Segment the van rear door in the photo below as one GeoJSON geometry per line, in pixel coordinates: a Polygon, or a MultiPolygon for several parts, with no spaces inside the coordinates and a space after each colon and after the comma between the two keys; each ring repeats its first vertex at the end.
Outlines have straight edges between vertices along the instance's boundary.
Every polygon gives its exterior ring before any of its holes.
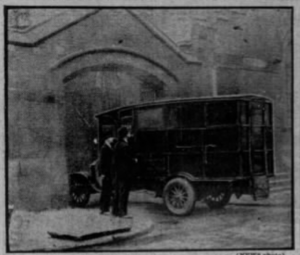
{"type": "Polygon", "coordinates": [[[253,179],[253,195],[255,199],[266,198],[269,196],[269,184],[268,175],[272,175],[274,173],[273,166],[273,151],[272,147],[273,143],[272,129],[271,110],[271,105],[267,104],[263,101],[259,100],[256,100],[251,103],[250,123],[251,127],[250,128],[251,130],[250,135],[251,147],[252,171],[251,171],[253,179]]]}

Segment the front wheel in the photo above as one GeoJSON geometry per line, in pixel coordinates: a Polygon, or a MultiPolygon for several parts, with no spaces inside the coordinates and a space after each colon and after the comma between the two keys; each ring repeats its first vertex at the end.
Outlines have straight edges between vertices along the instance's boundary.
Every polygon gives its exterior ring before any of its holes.
{"type": "Polygon", "coordinates": [[[89,200],[90,196],[89,186],[88,181],[83,178],[76,177],[72,177],[70,180],[70,191],[71,205],[75,206],[76,207],[82,207],[86,206],[89,200]]]}
{"type": "Polygon", "coordinates": [[[163,197],[165,206],[167,207],[168,211],[175,215],[182,216],[190,214],[193,210],[195,205],[196,197],[196,193],[193,186],[190,182],[185,179],[181,178],[174,178],[168,182],[164,188],[163,193],[163,197]]]}

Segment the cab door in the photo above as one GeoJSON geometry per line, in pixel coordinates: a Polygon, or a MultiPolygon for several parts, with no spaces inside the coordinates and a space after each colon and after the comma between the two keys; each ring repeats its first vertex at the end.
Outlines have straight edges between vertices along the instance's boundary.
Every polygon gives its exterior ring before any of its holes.
{"type": "Polygon", "coordinates": [[[135,151],[138,161],[137,184],[141,188],[152,190],[156,190],[157,185],[166,177],[167,166],[166,145],[167,147],[166,138],[166,132],[164,128],[164,110],[163,106],[154,106],[152,107],[148,107],[137,109],[135,111],[134,143],[135,151]]]}
{"type": "Polygon", "coordinates": [[[105,139],[109,137],[117,137],[117,132],[118,124],[117,120],[115,116],[111,114],[107,114],[107,115],[98,116],[98,120],[99,122],[98,126],[99,130],[98,136],[99,146],[101,147],[105,139]]]}

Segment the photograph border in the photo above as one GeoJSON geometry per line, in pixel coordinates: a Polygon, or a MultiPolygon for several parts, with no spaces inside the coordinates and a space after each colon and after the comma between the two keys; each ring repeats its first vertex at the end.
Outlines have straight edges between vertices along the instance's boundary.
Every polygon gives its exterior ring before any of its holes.
{"type": "MultiPolygon", "coordinates": [[[[156,250],[122,250],[118,251],[106,250],[97,251],[98,253],[111,252],[111,253],[122,252],[134,253],[141,252],[206,252],[229,251],[233,252],[244,251],[290,251],[295,250],[295,238],[296,232],[295,227],[296,223],[295,212],[295,182],[296,184],[295,175],[294,159],[295,151],[294,152],[295,140],[295,96],[294,71],[295,66],[294,51],[295,33],[294,29],[295,25],[295,13],[294,6],[254,6],[202,6],[174,6],[170,5],[166,6],[154,6],[150,5],[140,6],[133,5],[115,6],[87,5],[89,6],[63,5],[3,5],[4,23],[4,102],[5,100],[4,109],[5,135],[5,228],[6,236],[5,240],[6,248],[6,252],[11,253],[16,253],[9,250],[9,220],[10,210],[9,212],[8,185],[9,181],[8,176],[9,148],[8,125],[9,118],[8,113],[8,103],[9,99],[8,92],[8,84],[9,86],[8,76],[8,11],[12,9],[16,9],[20,8],[25,9],[88,9],[93,8],[114,9],[278,9],[291,9],[291,36],[292,40],[291,49],[291,93],[290,97],[291,103],[291,134],[292,138],[291,143],[292,149],[291,154],[291,207],[292,213],[291,222],[292,226],[291,231],[292,245],[288,248],[276,248],[272,247],[268,248],[257,248],[215,249],[176,249],[172,250],[168,249],[156,250]]],[[[17,251],[17,253],[50,253],[45,251],[17,251]]],[[[69,251],[65,253],[76,253],[79,251],[69,251]]],[[[84,251],[84,253],[91,253],[96,251],[84,251]]]]}

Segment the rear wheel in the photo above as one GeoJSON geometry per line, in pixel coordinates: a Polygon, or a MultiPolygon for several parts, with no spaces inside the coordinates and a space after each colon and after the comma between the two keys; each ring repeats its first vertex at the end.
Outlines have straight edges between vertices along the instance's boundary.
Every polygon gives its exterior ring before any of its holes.
{"type": "Polygon", "coordinates": [[[169,181],[164,188],[163,195],[164,203],[168,210],[170,212],[175,215],[181,216],[190,214],[193,210],[195,205],[196,198],[196,194],[193,186],[190,182],[185,179],[181,178],[176,178],[169,181]]]}
{"type": "Polygon", "coordinates": [[[82,207],[86,206],[89,200],[90,196],[89,186],[88,181],[83,178],[84,177],[80,177],[76,176],[78,177],[71,177],[70,182],[70,193],[71,205],[78,207],[82,207]]]}
{"type": "Polygon", "coordinates": [[[212,187],[210,193],[205,199],[205,203],[212,209],[217,209],[222,208],[226,205],[227,205],[230,200],[231,196],[231,193],[230,188],[224,185],[217,185],[212,187]]]}

